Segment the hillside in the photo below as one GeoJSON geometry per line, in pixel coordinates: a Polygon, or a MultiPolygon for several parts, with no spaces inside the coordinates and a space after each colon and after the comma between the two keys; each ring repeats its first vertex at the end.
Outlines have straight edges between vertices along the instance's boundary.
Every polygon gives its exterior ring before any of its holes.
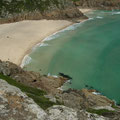
{"type": "MultiPolygon", "coordinates": [[[[120,120],[120,108],[119,104],[117,104],[112,100],[103,95],[99,92],[91,87],[91,88],[86,87],[85,89],[77,90],[73,89],[63,90],[61,88],[71,77],[62,73],[57,76],[49,76],[39,73],[31,71],[27,71],[19,66],[13,63],[8,58],[8,61],[4,61],[0,60],[0,120],[120,120]]],[[[25,20],[35,20],[48,19],[50,22],[50,19],[55,20],[67,20],[77,22],[78,19],[88,19],[82,12],[80,12],[78,8],[89,8],[95,9],[110,10],[114,9],[116,10],[120,9],[120,0],[0,0],[0,24],[7,23],[15,22],[25,20]]],[[[13,28],[9,26],[7,27],[12,29],[5,32],[1,24],[1,41],[1,45],[6,47],[10,46],[10,49],[13,49],[13,44],[12,39],[15,39],[16,29],[15,24],[13,28]],[[10,44],[2,43],[4,40],[12,42],[10,44]],[[13,37],[9,36],[12,30],[14,29],[12,36],[13,37]],[[9,33],[7,35],[4,33],[9,33]]],[[[30,35],[34,37],[35,42],[35,35],[31,32],[25,32],[22,28],[18,33],[21,37],[18,42],[19,45],[21,40],[23,36],[23,46],[25,46],[25,40],[21,31],[23,31],[26,35],[30,35]]],[[[2,53],[9,58],[7,55],[3,53],[3,50],[8,52],[7,48],[1,48],[2,53]]],[[[20,52],[15,49],[13,53],[16,59],[18,57],[14,53],[20,52]]],[[[20,28],[27,27],[25,22],[24,26],[21,27],[21,24],[16,27],[20,28]]],[[[44,28],[46,22],[42,22],[44,28]]],[[[43,31],[42,27],[36,26],[43,31]]],[[[47,29],[50,27],[46,23],[47,29]]],[[[52,24],[50,28],[55,27],[52,24]]],[[[35,29],[29,28],[36,32],[35,29]]],[[[28,37],[25,38],[29,39],[28,37]]],[[[20,48],[23,49],[23,47],[20,48]]]]}
{"type": "Polygon", "coordinates": [[[82,18],[86,18],[77,8],[73,3],[72,1],[66,0],[33,0],[1,0],[0,3],[0,19],[1,17],[0,23],[8,22],[12,22],[16,21],[25,20],[25,19],[30,20],[49,19],[71,19],[82,18]]]}
{"type": "Polygon", "coordinates": [[[75,5],[78,6],[82,7],[83,8],[92,8],[97,9],[112,10],[112,9],[117,10],[118,9],[119,11],[120,7],[120,0],[73,0],[75,5]]]}
{"type": "Polygon", "coordinates": [[[14,120],[25,120],[30,118],[30,120],[36,119],[37,120],[80,120],[99,120],[97,119],[106,120],[118,120],[120,116],[120,107],[115,105],[115,103],[111,100],[106,97],[99,94],[95,94],[97,90],[90,89],[74,90],[70,89],[66,91],[62,91],[58,88],[68,79],[61,76],[60,75],[57,79],[51,76],[41,75],[38,73],[33,72],[25,71],[16,65],[10,62],[8,62],[0,61],[0,99],[1,97],[0,106],[0,120],[8,120],[5,118],[10,118],[14,120]]]}

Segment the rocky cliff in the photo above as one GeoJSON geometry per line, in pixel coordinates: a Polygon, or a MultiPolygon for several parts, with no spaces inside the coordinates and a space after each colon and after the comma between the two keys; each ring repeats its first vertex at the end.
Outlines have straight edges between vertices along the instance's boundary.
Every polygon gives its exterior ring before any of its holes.
{"type": "Polygon", "coordinates": [[[77,7],[86,8],[98,9],[111,10],[115,9],[116,10],[120,9],[120,0],[1,0],[0,3],[0,23],[6,23],[19,21],[24,20],[32,20],[49,19],[61,19],[68,20],[81,19],[85,19],[87,18],[83,13],[79,11],[77,7]]]}
{"type": "Polygon", "coordinates": [[[61,76],[57,78],[52,77],[33,72],[25,71],[16,65],[10,62],[8,62],[0,61],[0,120],[8,120],[8,118],[15,120],[34,120],[32,119],[39,120],[92,120],[99,120],[97,119],[106,120],[119,120],[120,116],[120,107],[115,105],[114,101],[111,100],[104,96],[96,94],[96,90],[89,90],[85,89],[81,90],[74,90],[70,89],[66,91],[61,91],[63,90],[58,89],[67,79],[61,76]]]}
{"type": "Polygon", "coordinates": [[[83,8],[87,8],[98,9],[111,10],[115,9],[113,10],[120,10],[120,0],[71,0],[75,2],[73,3],[77,6],[79,6],[83,8]]]}
{"type": "Polygon", "coordinates": [[[1,79],[0,80],[0,120],[81,120],[94,119],[99,120],[97,119],[107,120],[107,118],[93,114],[87,112],[82,110],[77,113],[77,110],[67,107],[66,107],[62,105],[55,105],[45,110],[44,110],[39,106],[29,97],[19,89],[15,87],[10,85],[5,81],[1,79]]]}
{"type": "Polygon", "coordinates": [[[1,0],[0,3],[0,23],[11,22],[13,22],[23,20],[32,20],[49,19],[73,19],[84,18],[88,18],[82,14],[73,3],[72,1],[68,0],[1,0]]]}

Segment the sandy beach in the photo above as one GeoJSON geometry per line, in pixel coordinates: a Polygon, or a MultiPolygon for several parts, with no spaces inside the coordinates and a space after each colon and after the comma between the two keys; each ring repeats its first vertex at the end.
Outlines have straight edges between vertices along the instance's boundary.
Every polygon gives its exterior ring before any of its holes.
{"type": "Polygon", "coordinates": [[[23,21],[14,23],[6,24],[1,24],[0,27],[0,59],[4,61],[10,61],[18,65],[20,65],[22,61],[22,60],[26,54],[30,52],[32,47],[38,43],[42,42],[43,39],[52,34],[74,23],[68,21],[62,20],[41,20],[37,21],[33,20],[35,21],[23,21]]]}
{"type": "Polygon", "coordinates": [[[79,8],[80,11],[85,14],[89,12],[91,12],[95,9],[93,9],[81,8],[79,8]]]}
{"type": "MultiPolygon", "coordinates": [[[[42,40],[56,32],[61,30],[75,23],[65,20],[29,20],[24,20],[26,21],[14,22],[16,23],[2,24],[0,26],[0,59],[4,61],[10,61],[18,65],[21,65],[23,59],[26,54],[29,54],[34,46],[39,43],[43,41],[42,40]]],[[[90,11],[92,11],[92,9],[78,9],[84,13],[86,13],[90,11]]],[[[80,21],[80,22],[84,21],[83,19],[78,21],[80,21]]]]}

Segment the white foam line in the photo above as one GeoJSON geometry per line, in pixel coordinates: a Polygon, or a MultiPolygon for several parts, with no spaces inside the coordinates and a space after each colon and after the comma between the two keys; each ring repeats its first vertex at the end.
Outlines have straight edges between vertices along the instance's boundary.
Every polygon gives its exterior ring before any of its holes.
{"type": "MultiPolygon", "coordinates": [[[[68,27],[62,30],[56,32],[49,36],[44,39],[43,40],[43,41],[35,45],[32,49],[32,51],[35,51],[37,48],[38,47],[48,46],[48,44],[45,44],[44,41],[47,41],[52,40],[60,36],[61,35],[57,34],[65,31],[74,30],[78,27],[80,26],[76,26],[82,24],[87,21],[89,20],[93,20],[95,18],[90,18],[88,19],[83,21],[79,23],[74,23],[76,24],[71,25],[68,27]]],[[[29,54],[24,57],[20,66],[23,68],[26,64],[29,64],[32,59],[33,58],[29,57],[29,54]]]]}
{"type": "Polygon", "coordinates": [[[95,95],[100,95],[100,93],[96,92],[91,92],[95,95]]]}
{"type": "Polygon", "coordinates": [[[32,59],[28,54],[23,58],[22,63],[20,66],[22,68],[26,65],[30,63],[32,59]]]}
{"type": "Polygon", "coordinates": [[[102,19],[104,19],[102,18],[104,17],[98,16],[95,18],[102,19]]]}
{"type": "Polygon", "coordinates": [[[115,15],[120,14],[120,12],[113,12],[112,15],[115,15]]]}
{"type": "Polygon", "coordinates": [[[36,44],[32,49],[32,53],[34,51],[39,47],[44,47],[49,46],[51,45],[41,42],[43,43],[40,43],[36,44]]]}
{"type": "Polygon", "coordinates": [[[78,27],[80,27],[78,25],[82,24],[87,21],[90,20],[94,19],[95,18],[90,18],[88,19],[83,21],[79,23],[76,23],[67,27],[64,29],[56,32],[49,36],[42,40],[44,41],[42,42],[52,40],[60,36],[61,35],[57,34],[65,31],[74,30],[78,27]]]}

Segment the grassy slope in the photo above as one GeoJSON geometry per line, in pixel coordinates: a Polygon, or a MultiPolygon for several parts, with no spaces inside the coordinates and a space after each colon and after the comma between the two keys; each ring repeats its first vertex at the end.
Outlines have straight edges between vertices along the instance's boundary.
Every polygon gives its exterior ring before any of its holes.
{"type": "MultiPolygon", "coordinates": [[[[11,85],[18,87],[20,89],[21,89],[22,92],[24,92],[36,102],[41,108],[46,109],[49,107],[53,106],[54,104],[55,106],[55,103],[51,102],[52,101],[48,101],[50,100],[46,98],[43,96],[47,93],[43,91],[36,88],[30,87],[17,82],[9,77],[7,76],[3,76],[5,75],[0,74],[0,79],[2,79],[6,81],[11,85]]],[[[57,104],[58,104],[57,102],[56,105],[57,104]]]]}
{"type": "Polygon", "coordinates": [[[90,108],[86,111],[88,112],[100,115],[104,115],[103,116],[106,114],[111,114],[115,112],[116,111],[113,111],[105,109],[100,109],[98,110],[90,108]]]}

